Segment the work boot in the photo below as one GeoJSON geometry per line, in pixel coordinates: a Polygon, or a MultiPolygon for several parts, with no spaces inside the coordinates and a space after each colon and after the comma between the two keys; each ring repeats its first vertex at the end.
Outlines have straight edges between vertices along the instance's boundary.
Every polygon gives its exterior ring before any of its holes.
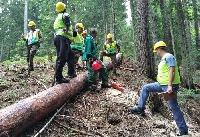
{"type": "Polygon", "coordinates": [[[56,84],[67,83],[71,82],[70,81],[70,79],[69,78],[65,78],[63,77],[62,79],[58,80],[56,80],[56,84]]]}
{"type": "Polygon", "coordinates": [[[70,75],[67,77],[71,79],[77,77],[77,75],[75,74],[71,75],[70,75]]]}
{"type": "Polygon", "coordinates": [[[96,92],[98,92],[96,93],[100,92],[100,88],[99,90],[96,85],[91,85],[91,87],[90,85],[88,89],[91,91],[96,92]]]}
{"type": "Polygon", "coordinates": [[[137,107],[133,108],[129,108],[129,111],[133,114],[138,114],[142,116],[146,115],[145,114],[144,109],[141,109],[137,107]]]}
{"type": "Polygon", "coordinates": [[[176,135],[179,136],[188,135],[188,131],[183,132],[183,131],[180,132],[176,135]]]}
{"type": "Polygon", "coordinates": [[[111,85],[109,84],[101,84],[101,88],[111,88],[111,85]]]}

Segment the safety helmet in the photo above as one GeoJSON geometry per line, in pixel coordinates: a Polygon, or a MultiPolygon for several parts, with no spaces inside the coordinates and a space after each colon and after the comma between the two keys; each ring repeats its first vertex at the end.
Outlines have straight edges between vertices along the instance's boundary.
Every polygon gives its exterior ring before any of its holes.
{"type": "Polygon", "coordinates": [[[102,67],[99,61],[97,60],[95,60],[92,64],[92,69],[95,71],[97,71],[102,68],[102,67]]]}
{"type": "Polygon", "coordinates": [[[87,34],[87,31],[85,30],[81,33],[83,34],[87,34]]]}
{"type": "Polygon", "coordinates": [[[159,47],[167,47],[167,45],[162,41],[158,41],[160,42],[157,42],[154,46],[153,52],[156,52],[156,49],[159,47]]]}
{"type": "Polygon", "coordinates": [[[83,29],[84,31],[84,27],[82,23],[78,23],[75,25],[75,27],[79,27],[83,29]]]}
{"type": "Polygon", "coordinates": [[[31,26],[35,26],[36,25],[34,21],[30,21],[28,24],[29,28],[31,26]]]}
{"type": "Polygon", "coordinates": [[[112,38],[112,34],[110,32],[107,36],[107,38],[112,38]]]}
{"type": "Polygon", "coordinates": [[[65,10],[63,9],[66,9],[66,5],[62,2],[58,2],[56,5],[56,10],[57,12],[61,12],[65,10]]]}

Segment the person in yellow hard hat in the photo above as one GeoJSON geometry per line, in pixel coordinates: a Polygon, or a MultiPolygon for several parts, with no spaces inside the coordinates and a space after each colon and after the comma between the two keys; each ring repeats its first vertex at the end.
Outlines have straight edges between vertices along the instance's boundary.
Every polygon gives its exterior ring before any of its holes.
{"type": "Polygon", "coordinates": [[[140,93],[140,97],[138,102],[138,106],[134,108],[129,108],[130,112],[136,114],[144,115],[145,105],[149,95],[149,92],[162,92],[164,96],[164,97],[171,109],[173,114],[174,119],[179,129],[179,134],[178,132],[177,136],[187,135],[188,133],[188,126],[187,126],[182,113],[178,104],[177,97],[177,92],[179,88],[180,80],[180,76],[179,74],[177,62],[175,58],[172,54],[166,52],[167,45],[162,41],[158,41],[154,46],[153,52],[157,54],[160,58],[161,56],[161,61],[158,66],[157,82],[144,85],[140,93]]]}
{"type": "Polygon", "coordinates": [[[38,29],[36,29],[36,25],[34,21],[30,21],[28,24],[29,28],[30,26],[30,30],[27,34],[26,37],[23,35],[21,36],[24,41],[25,41],[27,48],[27,54],[28,70],[30,71],[34,71],[34,68],[33,59],[36,53],[38,48],[40,47],[40,43],[41,43],[43,38],[42,36],[42,32],[38,29]]]}
{"type": "Polygon", "coordinates": [[[84,39],[82,35],[82,33],[84,29],[84,27],[82,23],[77,23],[75,26],[76,32],[77,33],[73,35],[73,44],[72,42],[71,47],[73,51],[75,56],[74,59],[74,63],[75,63],[74,65],[75,69],[77,65],[77,68],[80,68],[80,65],[78,64],[79,56],[80,58],[83,54],[84,46],[84,39]]]}
{"type": "Polygon", "coordinates": [[[83,38],[85,39],[87,36],[87,31],[85,29],[82,33],[83,38]]]}
{"type": "Polygon", "coordinates": [[[112,63],[113,67],[113,74],[116,75],[117,75],[117,74],[116,70],[117,66],[116,54],[119,53],[120,49],[120,47],[117,43],[117,42],[112,39],[112,35],[110,32],[107,36],[107,40],[104,44],[103,49],[104,50],[100,52],[100,60],[103,61],[103,56],[107,56],[111,58],[112,63]]]}
{"type": "Polygon", "coordinates": [[[75,74],[74,65],[74,54],[70,46],[71,42],[72,40],[73,42],[73,34],[72,27],[70,19],[70,15],[66,12],[66,5],[62,2],[58,2],[56,5],[56,10],[58,13],[58,15],[54,22],[55,37],[54,38],[54,44],[56,48],[57,53],[56,66],[56,84],[66,83],[70,82],[70,79],[76,77],[77,75],[75,74]],[[68,67],[68,78],[64,78],[62,73],[63,69],[64,66],[67,61],[68,67]]]}

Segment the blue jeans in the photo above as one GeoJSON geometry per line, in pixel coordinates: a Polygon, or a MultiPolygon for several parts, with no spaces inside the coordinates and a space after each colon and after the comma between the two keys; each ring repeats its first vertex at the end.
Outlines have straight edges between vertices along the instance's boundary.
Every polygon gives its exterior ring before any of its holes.
{"type": "MultiPolygon", "coordinates": [[[[167,91],[167,87],[169,86],[165,85],[161,85],[157,82],[153,83],[147,84],[143,86],[141,91],[140,93],[140,97],[138,103],[138,108],[145,110],[143,109],[145,109],[145,105],[148,97],[149,96],[149,92],[165,92],[167,91]]],[[[178,104],[177,98],[173,98],[175,99],[168,100],[167,102],[171,109],[173,114],[174,119],[178,127],[180,132],[184,132],[188,131],[188,126],[187,126],[183,116],[183,113],[182,113],[178,104]]],[[[179,86],[177,83],[175,86],[175,83],[172,87],[173,91],[176,91],[177,92],[179,88],[179,86]]]]}

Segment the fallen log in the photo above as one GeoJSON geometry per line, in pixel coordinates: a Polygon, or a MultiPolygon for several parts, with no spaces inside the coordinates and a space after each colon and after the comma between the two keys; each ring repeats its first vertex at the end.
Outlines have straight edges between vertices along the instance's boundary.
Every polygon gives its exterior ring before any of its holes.
{"type": "MultiPolygon", "coordinates": [[[[87,72],[84,72],[80,74],[75,78],[70,81],[70,83],[64,83],[57,85],[28,98],[22,100],[18,102],[0,110],[0,137],[16,137],[22,133],[24,131],[56,109],[63,104],[72,97],[79,91],[83,89],[85,87],[87,80],[87,72]]],[[[109,70],[113,67],[112,66],[110,62],[105,64],[108,70],[109,70]]],[[[118,60],[122,58],[122,54],[121,53],[121,58],[119,54],[117,58],[118,60]]]]}

